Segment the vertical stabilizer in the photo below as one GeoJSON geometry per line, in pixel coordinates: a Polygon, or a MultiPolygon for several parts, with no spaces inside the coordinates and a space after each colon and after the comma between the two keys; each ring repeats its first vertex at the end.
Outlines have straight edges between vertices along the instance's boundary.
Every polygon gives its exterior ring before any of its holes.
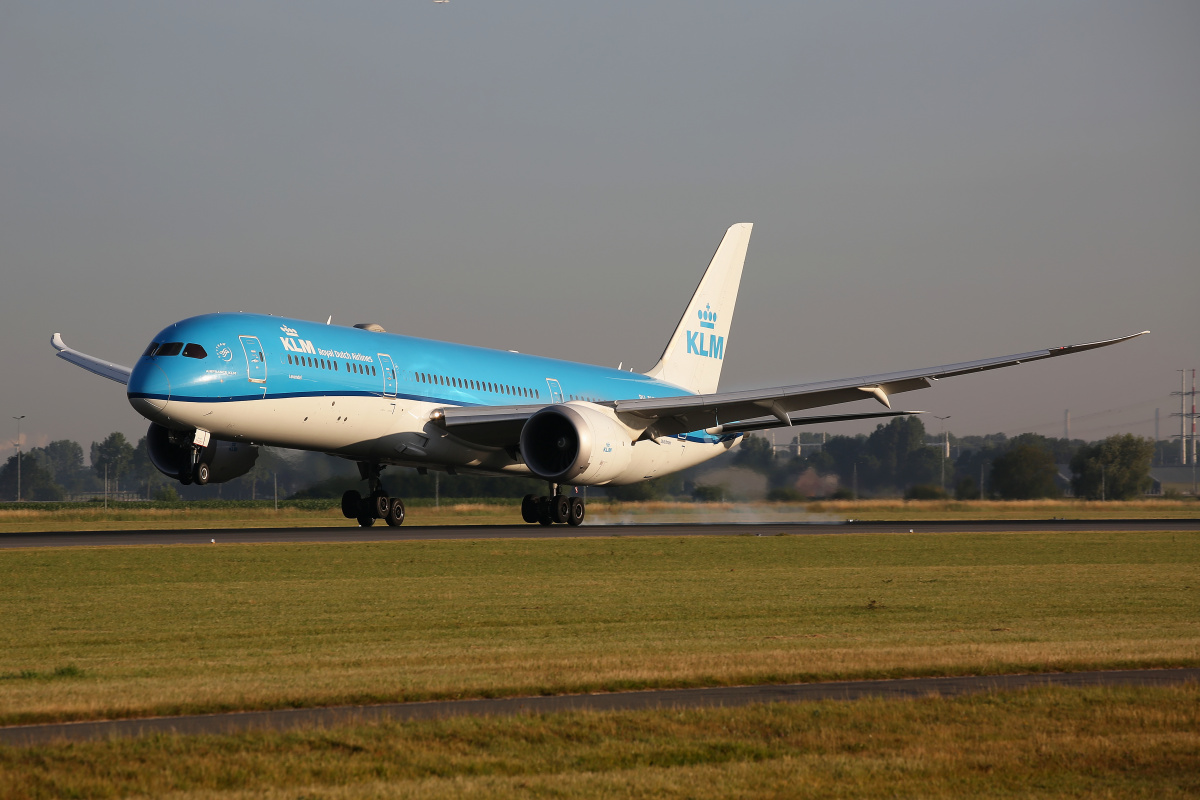
{"type": "Polygon", "coordinates": [[[657,364],[645,374],[700,394],[714,393],[717,389],[724,357],[729,343],[729,332],[752,227],[752,223],[738,223],[729,228],[657,364]]]}

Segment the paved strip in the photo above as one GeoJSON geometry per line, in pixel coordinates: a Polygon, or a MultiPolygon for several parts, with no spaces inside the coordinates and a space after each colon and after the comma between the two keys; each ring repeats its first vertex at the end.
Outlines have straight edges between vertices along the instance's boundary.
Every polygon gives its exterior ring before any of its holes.
{"type": "Polygon", "coordinates": [[[1200,668],[1163,669],[905,679],[643,691],[596,694],[420,702],[357,706],[347,706],[17,726],[0,728],[0,745],[25,746],[57,742],[98,740],[160,734],[199,735],[231,734],[254,730],[280,731],[365,724],[386,721],[425,720],[467,715],[492,716],[557,713],[571,711],[617,711],[674,708],[735,707],[758,703],[851,700],[872,697],[896,698],[947,697],[1048,686],[1072,687],[1169,686],[1200,681],[1200,668]]]}
{"type": "Polygon", "coordinates": [[[1157,519],[1079,520],[1051,519],[1047,520],[996,520],[862,521],[834,522],[590,525],[580,527],[513,525],[371,527],[267,528],[0,533],[0,549],[7,548],[137,545],[263,543],[315,543],[485,539],[521,539],[676,536],[781,535],[817,535],[858,533],[1001,532],[1043,531],[1063,532],[1092,531],[1119,532],[1158,531],[1200,532],[1200,519],[1157,519]]]}

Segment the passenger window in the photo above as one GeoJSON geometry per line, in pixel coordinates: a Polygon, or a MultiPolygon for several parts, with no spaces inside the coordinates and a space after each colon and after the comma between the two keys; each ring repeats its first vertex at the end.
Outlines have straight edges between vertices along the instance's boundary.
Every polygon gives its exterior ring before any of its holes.
{"type": "Polygon", "coordinates": [[[535,399],[540,399],[540,393],[536,388],[535,391],[535,399]]]}
{"type": "Polygon", "coordinates": [[[159,344],[158,342],[151,342],[150,344],[144,352],[142,356],[151,356],[155,354],[155,351],[159,344]]]}

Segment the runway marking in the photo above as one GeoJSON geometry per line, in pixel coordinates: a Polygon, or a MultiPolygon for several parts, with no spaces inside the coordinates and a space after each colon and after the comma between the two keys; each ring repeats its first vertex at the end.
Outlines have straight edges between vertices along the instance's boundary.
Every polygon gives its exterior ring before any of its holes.
{"type": "Polygon", "coordinates": [[[344,706],[14,726],[0,728],[0,745],[25,746],[65,741],[84,741],[161,734],[198,735],[232,734],[252,730],[288,730],[366,724],[385,721],[426,720],[468,715],[485,716],[556,713],[581,710],[610,711],[681,708],[734,707],[760,703],[835,700],[847,701],[871,697],[914,698],[929,696],[950,697],[987,692],[1012,691],[1044,686],[1081,687],[1108,686],[1169,686],[1200,681],[1200,668],[1133,670],[903,679],[641,691],[595,694],[420,702],[356,706],[344,706]]]}

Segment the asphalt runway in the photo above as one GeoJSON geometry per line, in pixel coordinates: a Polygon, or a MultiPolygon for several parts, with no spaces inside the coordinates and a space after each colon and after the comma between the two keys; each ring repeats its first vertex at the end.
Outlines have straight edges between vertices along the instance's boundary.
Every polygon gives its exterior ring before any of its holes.
{"type": "Polygon", "coordinates": [[[161,734],[200,735],[229,734],[253,730],[286,730],[442,718],[465,715],[494,716],[553,713],[582,710],[605,711],[743,706],[756,703],[852,700],[870,697],[915,698],[930,696],[950,697],[986,692],[1013,691],[1044,686],[1079,687],[1168,686],[1200,681],[1200,668],[1165,669],[904,679],[623,692],[616,693],[401,703],[364,706],[348,706],[18,726],[0,728],[0,745],[20,746],[65,741],[81,741],[161,734]]]}
{"type": "Polygon", "coordinates": [[[749,536],[958,532],[966,533],[1051,531],[1056,532],[1089,531],[1120,532],[1157,531],[1200,532],[1200,519],[1159,519],[1081,520],[1052,519],[1038,520],[913,521],[786,523],[760,523],[586,525],[576,528],[563,525],[459,526],[417,526],[360,528],[349,524],[340,527],[142,530],[0,533],[0,548],[60,547],[126,545],[289,543],[329,543],[481,539],[526,539],[616,537],[749,536]]]}

